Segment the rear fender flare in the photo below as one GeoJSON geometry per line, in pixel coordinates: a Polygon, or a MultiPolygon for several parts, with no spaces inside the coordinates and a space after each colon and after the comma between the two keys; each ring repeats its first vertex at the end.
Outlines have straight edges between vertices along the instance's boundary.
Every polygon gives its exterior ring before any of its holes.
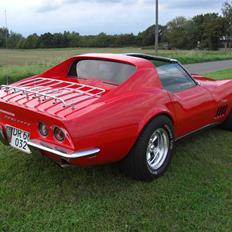
{"type": "Polygon", "coordinates": [[[134,141],[134,145],[135,144],[140,135],[146,126],[155,118],[162,115],[168,117],[171,121],[173,125],[174,133],[175,136],[175,124],[176,124],[174,119],[174,115],[166,109],[155,109],[144,117],[140,122],[138,126],[138,128],[136,136],[136,140],[134,141]]]}

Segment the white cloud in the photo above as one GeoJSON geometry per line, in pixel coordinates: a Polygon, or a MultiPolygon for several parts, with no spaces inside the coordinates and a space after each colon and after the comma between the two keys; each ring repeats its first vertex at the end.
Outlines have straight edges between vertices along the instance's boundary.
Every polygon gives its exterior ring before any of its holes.
{"type": "MultiPolygon", "coordinates": [[[[143,31],[147,27],[154,23],[155,13],[155,0],[70,0],[26,0],[22,1],[14,0],[9,0],[5,1],[0,1],[0,9],[7,9],[9,29],[27,35],[32,33],[57,32],[67,30],[80,32],[82,34],[96,34],[102,32],[113,34],[118,33],[126,33],[143,31]]],[[[207,12],[220,12],[224,0],[185,0],[160,0],[160,23],[164,24],[173,18],[180,15],[188,17],[207,12]]],[[[4,12],[0,10],[0,26],[4,25],[4,12]]]]}
{"type": "MultiPolygon", "coordinates": [[[[82,0],[52,0],[54,1],[46,0],[42,0],[41,3],[40,7],[36,10],[39,12],[44,12],[53,11],[58,9],[66,5],[71,5],[69,4],[76,5],[82,3],[97,4],[102,5],[100,6],[107,4],[107,5],[112,4],[112,5],[117,4],[127,5],[130,4],[135,4],[139,1],[133,0],[90,0],[86,1],[82,0]]],[[[150,2],[150,0],[145,0],[145,2],[150,2]]]]}

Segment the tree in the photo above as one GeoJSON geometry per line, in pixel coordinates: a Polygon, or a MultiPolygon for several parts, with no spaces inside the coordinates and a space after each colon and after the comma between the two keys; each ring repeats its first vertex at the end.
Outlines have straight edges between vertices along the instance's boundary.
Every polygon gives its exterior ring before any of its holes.
{"type": "MultiPolygon", "coordinates": [[[[220,38],[226,35],[228,39],[232,39],[232,0],[230,0],[231,2],[227,1],[224,5],[223,12],[224,18],[214,13],[198,15],[193,18],[188,20],[183,17],[177,17],[164,26],[159,25],[159,40],[166,49],[168,41],[169,48],[184,49],[193,49],[197,47],[205,49],[217,49],[219,46],[220,38]]],[[[112,47],[135,46],[154,46],[155,40],[155,25],[152,25],[144,31],[135,36],[134,33],[109,35],[103,32],[97,35],[81,35],[77,32],[71,32],[65,31],[62,33],[45,33],[41,35],[34,34],[24,37],[21,35],[13,32],[9,32],[6,28],[0,28],[0,48],[6,47],[6,33],[8,38],[8,48],[26,48],[30,49],[41,48],[50,48],[81,47],[112,47]]]]}
{"type": "Polygon", "coordinates": [[[23,47],[27,49],[34,49],[39,47],[40,46],[39,41],[40,39],[38,35],[37,34],[33,34],[31,35],[30,35],[26,38],[24,42],[23,47]]]}
{"type": "Polygon", "coordinates": [[[6,48],[6,35],[7,37],[8,39],[9,37],[9,33],[8,29],[4,28],[0,28],[0,48],[6,48]]]}
{"type": "Polygon", "coordinates": [[[178,17],[168,23],[167,25],[167,29],[166,34],[169,45],[169,47],[173,48],[184,49],[185,49],[193,46],[190,46],[191,41],[188,32],[187,34],[188,30],[187,29],[189,25],[189,21],[184,17],[178,17]]]}
{"type": "Polygon", "coordinates": [[[80,46],[80,34],[77,32],[66,32],[66,37],[68,41],[68,47],[76,47],[80,46]]]}
{"type": "MultiPolygon", "coordinates": [[[[149,27],[144,31],[140,33],[139,32],[138,39],[138,43],[143,46],[151,46],[155,44],[155,25],[153,25],[149,27]]],[[[164,31],[166,30],[166,26],[163,26],[159,25],[159,41],[163,41],[163,39],[164,31]]]]}
{"type": "Polygon", "coordinates": [[[196,16],[192,19],[192,31],[193,33],[192,38],[194,42],[199,41],[200,43],[200,48],[204,48],[212,50],[214,50],[218,49],[219,45],[220,38],[223,36],[224,32],[224,28],[225,22],[224,18],[215,13],[207,13],[209,14],[204,14],[196,16]]]}
{"type": "Polygon", "coordinates": [[[41,48],[52,48],[57,46],[55,45],[53,40],[54,38],[53,34],[49,33],[45,33],[41,35],[40,38],[40,44],[41,48]]]}
{"type": "Polygon", "coordinates": [[[23,37],[22,35],[17,33],[11,32],[10,32],[8,40],[8,48],[16,48],[18,43],[18,41],[20,41],[23,37]]]}
{"type": "Polygon", "coordinates": [[[232,1],[226,1],[223,6],[222,11],[223,15],[225,18],[226,28],[225,26],[226,39],[228,42],[230,49],[232,46],[232,1]]]}

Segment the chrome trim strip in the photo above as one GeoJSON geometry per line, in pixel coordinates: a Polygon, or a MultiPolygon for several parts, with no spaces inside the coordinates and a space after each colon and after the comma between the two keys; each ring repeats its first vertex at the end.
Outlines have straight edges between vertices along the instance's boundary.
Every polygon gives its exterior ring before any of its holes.
{"type": "Polygon", "coordinates": [[[221,122],[215,122],[217,123],[212,123],[202,127],[186,134],[175,139],[175,141],[178,141],[186,137],[191,135],[202,131],[203,130],[213,127],[217,126],[221,124],[221,122]]]}
{"type": "Polygon", "coordinates": [[[15,117],[15,114],[8,111],[7,111],[0,109],[0,112],[11,116],[14,117],[15,117]]]}
{"type": "Polygon", "coordinates": [[[187,69],[178,61],[177,63],[179,64],[179,65],[184,71],[192,80],[196,85],[197,86],[199,86],[199,82],[198,84],[197,80],[195,80],[187,69]]]}
{"type": "Polygon", "coordinates": [[[52,153],[60,157],[67,159],[74,159],[83,157],[90,156],[94,155],[100,152],[100,150],[101,149],[97,148],[86,150],[81,151],[67,154],[63,152],[50,148],[47,147],[41,144],[39,144],[31,140],[31,141],[28,142],[29,148],[30,146],[34,148],[35,148],[52,153]]]}

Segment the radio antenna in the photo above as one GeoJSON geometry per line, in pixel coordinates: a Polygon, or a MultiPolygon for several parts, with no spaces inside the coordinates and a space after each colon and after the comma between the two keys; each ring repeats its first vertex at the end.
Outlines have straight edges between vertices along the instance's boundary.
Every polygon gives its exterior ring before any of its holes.
{"type": "Polygon", "coordinates": [[[6,50],[8,47],[8,31],[7,18],[7,12],[5,9],[5,44],[6,50]]]}

